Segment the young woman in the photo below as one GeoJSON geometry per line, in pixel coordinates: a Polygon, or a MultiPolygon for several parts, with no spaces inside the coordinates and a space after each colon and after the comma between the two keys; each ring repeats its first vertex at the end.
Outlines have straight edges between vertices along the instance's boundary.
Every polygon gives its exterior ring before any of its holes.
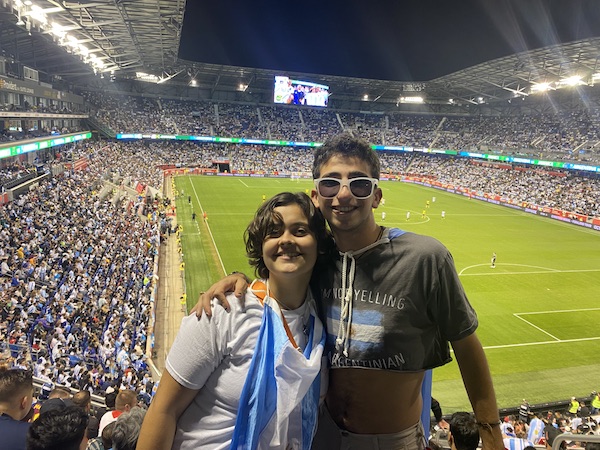
{"type": "Polygon", "coordinates": [[[326,386],[326,374],[321,372],[325,334],[309,288],[309,282],[316,263],[326,262],[334,247],[323,218],[306,194],[280,193],[262,205],[245,231],[246,248],[250,263],[259,277],[251,285],[246,295],[244,308],[233,300],[230,314],[217,305],[211,320],[204,316],[199,320],[193,315],[183,319],[181,328],[167,358],[166,369],[143,424],[137,449],[163,449],[167,448],[196,449],[238,448],[309,449],[315,432],[319,400],[324,394],[320,386],[326,386]]]}

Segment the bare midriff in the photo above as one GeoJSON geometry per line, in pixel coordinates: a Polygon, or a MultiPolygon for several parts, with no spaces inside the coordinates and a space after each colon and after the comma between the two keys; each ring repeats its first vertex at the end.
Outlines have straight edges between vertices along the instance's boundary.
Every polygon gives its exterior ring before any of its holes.
{"type": "Polygon", "coordinates": [[[326,398],[327,407],[332,417],[339,427],[351,432],[361,434],[382,434],[397,433],[415,425],[420,420],[422,405],[421,388],[424,372],[397,372],[356,368],[334,368],[329,371],[329,386],[326,398]]]}

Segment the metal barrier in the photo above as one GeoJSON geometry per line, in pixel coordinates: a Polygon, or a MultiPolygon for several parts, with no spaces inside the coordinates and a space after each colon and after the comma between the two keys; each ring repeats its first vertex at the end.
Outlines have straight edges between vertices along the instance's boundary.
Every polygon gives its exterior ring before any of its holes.
{"type": "Polygon", "coordinates": [[[562,442],[572,441],[576,441],[582,443],[600,443],[600,435],[590,434],[580,434],[564,433],[557,436],[554,441],[552,445],[552,450],[560,450],[562,442]]]}

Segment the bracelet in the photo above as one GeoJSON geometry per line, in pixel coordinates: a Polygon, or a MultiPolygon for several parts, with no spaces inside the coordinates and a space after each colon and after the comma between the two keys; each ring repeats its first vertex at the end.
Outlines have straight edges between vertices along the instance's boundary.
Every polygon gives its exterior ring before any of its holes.
{"type": "Polygon", "coordinates": [[[500,426],[502,422],[500,421],[496,422],[490,422],[492,423],[484,422],[476,422],[477,426],[484,429],[491,431],[493,427],[500,426]]]}

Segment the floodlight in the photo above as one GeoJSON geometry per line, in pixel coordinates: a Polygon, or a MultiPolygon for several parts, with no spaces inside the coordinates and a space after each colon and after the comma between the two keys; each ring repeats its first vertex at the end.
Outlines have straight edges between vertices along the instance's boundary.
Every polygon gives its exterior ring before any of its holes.
{"type": "Polygon", "coordinates": [[[548,82],[543,82],[541,83],[532,84],[531,87],[531,91],[532,93],[539,92],[543,92],[547,91],[551,88],[551,84],[548,82]]]}
{"type": "Polygon", "coordinates": [[[424,102],[424,101],[423,97],[417,96],[409,96],[405,97],[401,97],[400,99],[401,103],[408,103],[419,104],[424,102]]]}
{"type": "Polygon", "coordinates": [[[364,94],[363,97],[363,101],[368,101],[369,99],[369,98],[368,94],[364,94]]]}
{"type": "Polygon", "coordinates": [[[561,79],[559,83],[563,85],[570,86],[574,86],[584,84],[586,83],[582,81],[582,77],[579,75],[574,75],[572,76],[561,79]]]}

